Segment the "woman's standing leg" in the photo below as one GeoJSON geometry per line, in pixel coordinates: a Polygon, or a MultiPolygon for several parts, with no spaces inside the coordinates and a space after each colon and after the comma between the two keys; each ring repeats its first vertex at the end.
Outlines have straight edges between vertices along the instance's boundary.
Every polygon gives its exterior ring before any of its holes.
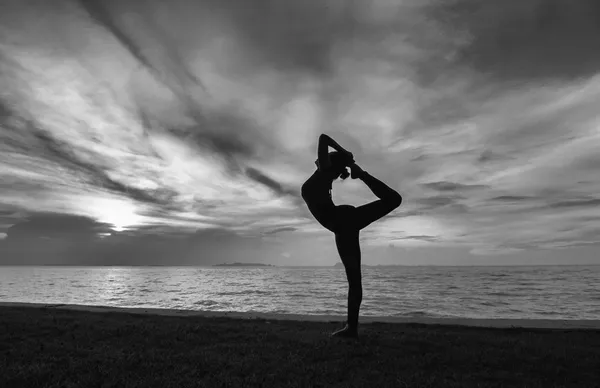
{"type": "Polygon", "coordinates": [[[345,269],[347,278],[349,285],[348,300],[347,327],[334,333],[331,335],[346,337],[356,337],[358,334],[358,324],[360,307],[362,300],[361,258],[359,238],[359,230],[353,231],[345,231],[340,233],[336,233],[335,238],[337,249],[345,269]]]}
{"type": "Polygon", "coordinates": [[[337,206],[336,232],[335,236],[337,249],[345,268],[349,285],[348,302],[348,322],[345,328],[332,334],[337,336],[354,337],[358,335],[358,324],[360,307],[362,300],[361,255],[359,239],[360,230],[377,220],[383,217],[401,205],[402,201],[401,195],[381,181],[367,173],[354,164],[351,168],[355,177],[361,179],[380,200],[355,208],[351,206],[337,206]]]}

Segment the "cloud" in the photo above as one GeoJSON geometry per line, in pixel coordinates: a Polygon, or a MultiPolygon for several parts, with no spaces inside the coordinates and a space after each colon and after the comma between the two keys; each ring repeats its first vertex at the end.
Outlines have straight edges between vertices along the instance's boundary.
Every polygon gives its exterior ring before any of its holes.
{"type": "Polygon", "coordinates": [[[332,73],[334,65],[332,55],[340,34],[347,34],[357,23],[352,17],[353,8],[348,2],[338,2],[338,6],[332,3],[309,0],[301,3],[289,0],[280,1],[266,0],[258,0],[250,7],[240,0],[232,0],[210,4],[216,7],[218,15],[223,15],[234,24],[243,41],[243,45],[251,48],[257,60],[284,71],[302,71],[318,75],[332,73]]]}
{"type": "Polygon", "coordinates": [[[278,228],[265,232],[266,235],[273,235],[286,232],[292,232],[298,230],[298,228],[294,227],[282,227],[278,228]]]}
{"type": "Polygon", "coordinates": [[[419,198],[414,201],[416,204],[423,205],[424,209],[422,210],[430,210],[451,205],[458,205],[458,201],[464,198],[459,196],[433,196],[431,197],[419,198]]]}
{"type": "Polygon", "coordinates": [[[112,232],[111,225],[99,222],[88,217],[68,214],[44,213],[37,213],[20,220],[6,230],[5,237],[0,244],[0,264],[89,264],[95,252],[94,248],[101,235],[107,235],[112,232]]]}
{"type": "Polygon", "coordinates": [[[39,238],[49,238],[70,239],[79,240],[92,237],[96,237],[101,233],[108,233],[112,232],[111,225],[106,223],[102,223],[88,217],[68,214],[54,214],[50,213],[46,214],[42,213],[31,216],[24,220],[15,224],[6,231],[7,241],[20,240],[29,240],[39,238]]]}
{"type": "Polygon", "coordinates": [[[551,208],[571,208],[576,207],[589,208],[596,209],[600,207],[600,198],[594,198],[592,199],[576,199],[564,201],[555,202],[548,205],[551,208]]]}
{"type": "Polygon", "coordinates": [[[292,196],[297,197],[299,196],[299,192],[297,189],[285,188],[280,184],[271,178],[268,177],[258,170],[249,166],[246,170],[247,176],[256,181],[268,187],[272,190],[278,195],[288,195],[292,196]]]}
{"type": "Polygon", "coordinates": [[[135,58],[155,75],[160,80],[171,86],[173,81],[181,85],[191,82],[202,87],[201,82],[186,64],[176,46],[172,45],[163,31],[153,22],[152,15],[147,13],[152,9],[141,7],[134,2],[124,2],[89,0],[79,0],[78,3],[90,16],[97,24],[107,29],[135,58]],[[126,13],[140,16],[134,22],[138,30],[132,30],[130,24],[124,21],[126,13]],[[143,39],[140,29],[147,35],[151,35],[155,43],[152,50],[143,39]],[[156,52],[160,53],[157,60],[156,52]]]}
{"type": "Polygon", "coordinates": [[[509,202],[518,202],[535,200],[535,198],[526,196],[510,195],[502,195],[504,196],[500,196],[492,198],[491,199],[492,201],[509,202]]]}
{"type": "Polygon", "coordinates": [[[506,4],[483,2],[472,0],[436,1],[431,6],[431,15],[445,24],[450,30],[459,31],[464,38],[458,45],[453,61],[463,66],[467,66],[482,74],[500,79],[527,82],[547,80],[573,80],[596,74],[600,61],[598,50],[600,46],[600,7],[595,0],[583,0],[576,3],[562,0],[530,0],[506,4]]]}
{"type": "Polygon", "coordinates": [[[472,190],[477,190],[486,189],[486,185],[473,185],[463,184],[451,182],[445,182],[433,182],[422,185],[429,189],[445,192],[465,191],[472,190]]]}
{"type": "Polygon", "coordinates": [[[265,246],[259,237],[243,236],[230,230],[219,228],[200,229],[194,233],[184,230],[153,228],[148,227],[135,230],[116,232],[109,225],[97,222],[88,218],[61,214],[38,214],[12,226],[6,233],[6,239],[0,243],[1,264],[77,264],[100,265],[209,265],[244,256],[240,261],[262,261],[266,258],[278,256],[278,252],[265,246]]]}
{"type": "MultiPolygon", "coordinates": [[[[294,1],[259,0],[250,7],[241,0],[203,1],[173,0],[167,7],[160,1],[65,0],[52,3],[10,1],[0,16],[0,202],[0,231],[12,239],[7,230],[26,214],[65,214],[112,226],[87,259],[102,263],[107,256],[127,262],[127,251],[138,261],[162,262],[161,255],[177,257],[182,263],[208,262],[205,256],[263,254],[280,261],[282,251],[311,261],[302,249],[317,254],[324,245],[308,247],[307,241],[317,234],[332,243],[298,196],[299,187],[314,170],[317,135],[324,131],[353,151],[360,165],[399,191],[405,200],[400,208],[362,233],[364,246],[387,246],[391,240],[403,246],[425,246],[521,255],[530,250],[570,245],[592,247],[597,240],[598,190],[597,169],[600,165],[597,105],[600,94],[597,6],[595,1],[527,1],[505,5],[469,0],[412,2],[294,1]]],[[[376,199],[360,181],[335,182],[332,194],[336,203],[364,204],[376,199]]]]}
{"type": "Polygon", "coordinates": [[[98,161],[90,160],[89,155],[84,157],[90,161],[83,160],[74,153],[65,142],[60,142],[44,133],[39,133],[35,135],[40,141],[41,145],[48,153],[48,159],[57,161],[63,167],[72,169],[73,174],[82,173],[90,180],[92,185],[96,186],[113,193],[124,195],[138,202],[166,205],[173,202],[177,195],[176,191],[165,188],[160,188],[152,190],[145,190],[134,187],[118,181],[109,177],[108,172],[102,169],[102,165],[98,161]]]}
{"type": "Polygon", "coordinates": [[[434,236],[429,236],[419,235],[415,235],[417,236],[412,236],[400,237],[395,240],[416,240],[430,242],[434,242],[438,241],[438,238],[434,236]]]}

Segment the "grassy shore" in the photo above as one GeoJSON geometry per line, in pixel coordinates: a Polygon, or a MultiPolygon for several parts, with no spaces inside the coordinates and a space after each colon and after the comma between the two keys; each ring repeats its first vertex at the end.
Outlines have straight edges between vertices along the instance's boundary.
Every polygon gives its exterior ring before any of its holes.
{"type": "Polygon", "coordinates": [[[0,387],[12,388],[41,387],[144,387],[175,388],[194,387],[500,387],[600,387],[600,330],[502,329],[413,324],[374,323],[362,326],[362,337],[357,341],[329,338],[328,333],[339,327],[339,323],[141,315],[113,312],[105,313],[24,307],[0,307],[0,387]]]}

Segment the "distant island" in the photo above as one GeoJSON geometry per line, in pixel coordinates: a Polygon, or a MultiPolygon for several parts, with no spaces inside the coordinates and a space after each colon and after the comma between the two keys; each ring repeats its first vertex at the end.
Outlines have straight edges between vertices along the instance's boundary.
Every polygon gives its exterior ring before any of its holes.
{"type": "MultiPolygon", "coordinates": [[[[394,264],[379,264],[373,265],[361,264],[361,267],[405,267],[408,265],[394,264]]],[[[335,268],[344,268],[344,265],[341,263],[336,263],[336,264],[332,266],[335,268]]]]}
{"type": "Polygon", "coordinates": [[[241,263],[235,262],[237,263],[225,263],[213,265],[215,267],[274,267],[276,266],[270,264],[256,263],[241,263]]]}

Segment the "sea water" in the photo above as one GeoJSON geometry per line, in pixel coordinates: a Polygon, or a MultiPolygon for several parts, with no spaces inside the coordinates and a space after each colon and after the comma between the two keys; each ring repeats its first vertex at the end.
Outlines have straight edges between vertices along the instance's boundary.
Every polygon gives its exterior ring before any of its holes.
{"type": "MultiPolygon", "coordinates": [[[[216,311],[259,312],[323,315],[342,315],[346,314],[347,286],[344,269],[329,267],[278,267],[244,268],[210,267],[0,267],[0,301],[57,304],[80,304],[127,307],[141,307],[216,311]]],[[[584,319],[600,319],[600,266],[476,267],[364,267],[363,272],[363,300],[361,316],[425,317],[584,319]]]]}

